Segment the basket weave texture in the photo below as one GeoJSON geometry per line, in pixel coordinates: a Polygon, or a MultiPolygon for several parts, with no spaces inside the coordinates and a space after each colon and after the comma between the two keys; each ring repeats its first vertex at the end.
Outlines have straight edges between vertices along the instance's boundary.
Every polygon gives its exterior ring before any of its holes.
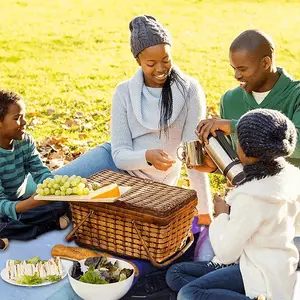
{"type": "Polygon", "coordinates": [[[75,227],[87,217],[87,218],[76,231],[76,242],[87,247],[108,251],[118,255],[142,259],[148,259],[153,262],[160,263],[166,261],[179,252],[187,249],[187,240],[191,229],[195,206],[197,205],[197,197],[195,191],[170,186],[160,183],[114,172],[106,170],[89,177],[89,182],[97,182],[104,185],[115,183],[121,186],[129,186],[132,188],[120,197],[113,203],[71,202],[72,214],[72,219],[75,227]]]}

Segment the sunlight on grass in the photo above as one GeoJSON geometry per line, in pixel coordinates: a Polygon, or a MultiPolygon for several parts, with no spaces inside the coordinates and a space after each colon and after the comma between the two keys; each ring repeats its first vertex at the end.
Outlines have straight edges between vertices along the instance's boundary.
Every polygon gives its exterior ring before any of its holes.
{"type": "Polygon", "coordinates": [[[38,139],[43,139],[48,136],[66,136],[77,140],[81,131],[63,128],[62,124],[78,111],[84,113],[87,121],[92,123],[92,129],[81,129],[87,134],[92,146],[109,139],[110,103],[115,86],[121,81],[127,79],[135,72],[137,65],[130,52],[128,23],[135,15],[145,13],[155,15],[170,31],[173,38],[173,59],[184,71],[198,79],[204,87],[207,97],[209,113],[218,114],[219,100],[224,91],[236,85],[228,60],[228,48],[232,40],[245,29],[256,28],[266,31],[272,36],[277,46],[277,62],[295,77],[300,77],[300,65],[296,60],[300,53],[300,37],[297,33],[300,23],[299,15],[300,5],[297,1],[225,1],[167,0],[163,1],[137,0],[120,1],[86,0],[54,0],[48,1],[32,0],[24,1],[6,0],[0,2],[0,26],[1,30],[0,43],[0,76],[1,88],[12,89],[22,94],[26,100],[28,113],[40,112],[39,122],[32,133],[38,139]],[[55,114],[49,116],[46,111],[50,108],[55,109],[55,114]]]}

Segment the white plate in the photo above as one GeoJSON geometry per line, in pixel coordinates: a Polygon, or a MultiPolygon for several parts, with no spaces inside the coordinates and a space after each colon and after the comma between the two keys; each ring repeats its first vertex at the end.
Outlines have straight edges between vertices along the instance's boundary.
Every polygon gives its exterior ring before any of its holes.
{"type": "Polygon", "coordinates": [[[62,278],[60,281],[52,282],[48,281],[43,283],[34,285],[20,284],[15,281],[8,278],[8,271],[5,267],[1,272],[1,278],[6,282],[10,284],[18,286],[31,287],[37,287],[44,286],[52,284],[59,282],[64,278],[67,276],[68,271],[72,264],[72,262],[71,261],[63,260],[61,259],[62,266],[63,272],[62,278]]]}
{"type": "MultiPolygon", "coordinates": [[[[83,196],[78,195],[58,196],[50,195],[52,196],[44,196],[36,195],[35,197],[34,195],[34,200],[38,200],[55,201],[69,201],[88,202],[100,202],[111,203],[116,201],[119,197],[103,198],[92,199],[91,200],[90,195],[81,195],[83,196]]],[[[120,194],[122,195],[131,189],[131,187],[127,186],[119,186],[120,194]]]]}

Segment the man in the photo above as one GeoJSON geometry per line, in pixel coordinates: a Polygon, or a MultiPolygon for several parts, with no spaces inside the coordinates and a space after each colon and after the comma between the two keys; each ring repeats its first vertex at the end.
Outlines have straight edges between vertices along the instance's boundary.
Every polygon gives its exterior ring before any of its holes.
{"type": "MultiPolygon", "coordinates": [[[[232,43],[230,47],[229,57],[230,63],[234,71],[235,78],[240,82],[239,86],[226,92],[221,99],[220,108],[220,112],[221,120],[217,118],[202,120],[197,127],[196,132],[199,138],[202,143],[208,143],[208,136],[210,133],[215,136],[215,131],[219,129],[223,131],[225,135],[229,135],[233,146],[235,150],[237,138],[236,131],[236,125],[239,118],[245,113],[250,110],[258,108],[264,108],[278,110],[287,116],[295,125],[298,131],[298,141],[294,153],[286,159],[295,166],[300,167],[300,81],[296,81],[282,68],[276,67],[275,60],[275,48],[271,38],[264,33],[257,30],[246,30],[237,37],[232,43]]],[[[223,205],[223,200],[216,196],[215,205],[223,205]]],[[[300,249],[300,237],[296,237],[295,243],[299,251],[300,249]]],[[[199,167],[198,171],[203,171],[199,167]]],[[[300,267],[300,261],[298,266],[300,267]]]]}
{"type": "Polygon", "coordinates": [[[299,137],[300,121],[300,81],[296,81],[282,68],[276,67],[275,60],[275,49],[271,38],[264,33],[256,30],[247,30],[240,34],[232,43],[230,47],[229,59],[231,65],[234,70],[235,78],[240,82],[239,86],[226,92],[221,99],[220,110],[221,119],[207,119],[200,122],[197,128],[197,132],[201,142],[208,143],[207,137],[210,133],[215,136],[215,130],[222,130],[226,135],[230,135],[233,147],[236,148],[236,134],[235,129],[238,119],[245,113],[250,110],[258,108],[267,108],[281,111],[284,114],[293,122],[298,130],[298,142],[295,152],[287,159],[294,165],[300,167],[300,141],[299,137]]]}

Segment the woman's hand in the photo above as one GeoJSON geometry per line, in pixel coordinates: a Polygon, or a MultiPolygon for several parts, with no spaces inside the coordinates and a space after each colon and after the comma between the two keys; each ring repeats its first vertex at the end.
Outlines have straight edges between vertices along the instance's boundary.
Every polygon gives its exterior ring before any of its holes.
{"type": "Polygon", "coordinates": [[[214,136],[216,136],[215,130],[222,130],[225,135],[229,135],[231,133],[230,126],[231,124],[231,120],[213,118],[211,119],[202,120],[198,125],[196,129],[196,134],[198,137],[201,143],[209,144],[208,143],[208,135],[211,134],[214,136]]]}
{"type": "Polygon", "coordinates": [[[229,214],[230,208],[229,206],[224,199],[222,199],[219,195],[215,194],[214,197],[213,201],[215,214],[213,215],[217,216],[222,213],[224,213],[229,214]]]}
{"type": "Polygon", "coordinates": [[[17,213],[24,212],[39,206],[43,206],[51,203],[52,201],[34,200],[34,196],[36,195],[32,195],[31,197],[25,200],[19,201],[16,205],[16,211],[17,213]]]}
{"type": "Polygon", "coordinates": [[[165,171],[169,169],[176,161],[170,155],[164,151],[159,149],[154,149],[150,150],[147,150],[146,153],[146,158],[147,162],[151,164],[157,169],[161,171],[165,171]]]}

